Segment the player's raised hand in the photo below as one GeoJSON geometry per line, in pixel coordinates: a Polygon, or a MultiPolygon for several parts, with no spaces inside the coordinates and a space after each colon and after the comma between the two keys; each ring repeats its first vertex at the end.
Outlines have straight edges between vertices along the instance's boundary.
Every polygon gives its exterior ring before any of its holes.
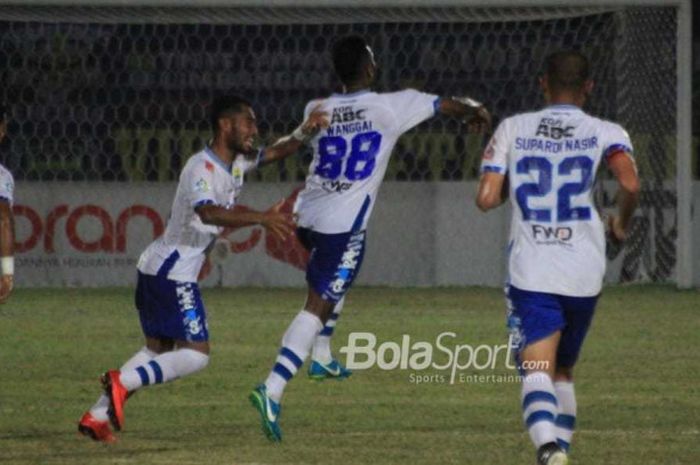
{"type": "Polygon", "coordinates": [[[491,132],[492,126],[492,117],[489,111],[483,105],[475,109],[474,114],[465,121],[468,133],[487,134],[491,132]]]}
{"type": "Polygon", "coordinates": [[[283,212],[282,208],[284,204],[284,198],[264,213],[261,223],[264,228],[271,234],[279,240],[284,240],[293,234],[295,229],[295,224],[292,217],[289,213],[283,212]]]}
{"type": "Polygon", "coordinates": [[[5,303],[9,297],[13,289],[13,275],[2,275],[0,278],[0,304],[5,303]]]}
{"type": "Polygon", "coordinates": [[[322,104],[318,104],[311,112],[306,120],[301,124],[301,131],[307,139],[312,137],[322,129],[329,126],[328,112],[320,110],[322,104]]]}

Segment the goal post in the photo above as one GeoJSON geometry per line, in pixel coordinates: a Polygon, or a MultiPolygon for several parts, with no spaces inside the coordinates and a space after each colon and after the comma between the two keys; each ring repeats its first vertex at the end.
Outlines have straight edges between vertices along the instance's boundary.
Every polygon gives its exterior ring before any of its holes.
{"type": "MultiPolygon", "coordinates": [[[[643,199],[626,253],[618,257],[619,281],[675,282],[680,289],[694,286],[694,271],[691,106],[692,1],[688,0],[583,0],[575,2],[548,0],[446,0],[268,0],[201,0],[195,4],[187,0],[0,0],[0,60],[5,66],[0,97],[8,103],[16,120],[9,133],[13,151],[9,165],[19,182],[97,182],[120,186],[174,181],[186,155],[204,142],[207,132],[203,103],[214,93],[244,82],[259,113],[263,132],[279,134],[292,129],[307,99],[332,90],[336,84],[327,71],[327,50],[333,35],[354,32],[369,35],[377,47],[382,70],[378,84],[383,91],[409,84],[449,95],[467,91],[487,103],[499,119],[541,104],[535,79],[545,54],[559,47],[575,47],[592,54],[598,84],[591,102],[591,113],[620,122],[633,136],[643,181],[643,199]]],[[[400,140],[387,173],[387,181],[426,183],[474,181],[482,139],[457,140],[452,122],[435,121],[421,126],[400,140]]],[[[302,181],[307,158],[284,161],[277,171],[255,175],[250,181],[302,181]]],[[[604,208],[613,202],[604,180],[600,196],[604,208]]]]}

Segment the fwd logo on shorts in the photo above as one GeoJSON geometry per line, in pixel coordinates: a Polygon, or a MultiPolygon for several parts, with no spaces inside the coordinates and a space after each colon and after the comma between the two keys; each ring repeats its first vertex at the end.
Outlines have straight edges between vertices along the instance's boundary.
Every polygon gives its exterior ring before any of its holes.
{"type": "Polygon", "coordinates": [[[557,244],[566,243],[570,241],[573,236],[573,230],[569,227],[553,227],[536,224],[531,225],[533,237],[538,243],[544,244],[548,244],[552,243],[557,244]]]}
{"type": "Polygon", "coordinates": [[[349,335],[347,346],[340,348],[340,352],[346,355],[346,368],[357,370],[367,369],[376,365],[381,370],[409,370],[419,371],[428,369],[449,371],[449,384],[454,384],[461,371],[469,369],[480,370],[495,369],[500,359],[505,368],[512,369],[517,368],[512,362],[512,351],[514,347],[511,340],[501,345],[481,345],[461,344],[456,342],[457,335],[453,332],[439,333],[434,342],[422,341],[413,341],[409,335],[404,334],[399,342],[388,341],[378,344],[376,335],[368,332],[354,332],[349,335]]]}

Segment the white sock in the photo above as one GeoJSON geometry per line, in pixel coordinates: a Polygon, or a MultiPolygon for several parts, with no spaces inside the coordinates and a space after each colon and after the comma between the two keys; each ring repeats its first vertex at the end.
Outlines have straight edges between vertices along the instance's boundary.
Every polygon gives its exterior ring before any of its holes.
{"type": "MultiPolygon", "coordinates": [[[[120,371],[132,369],[149,361],[159,354],[156,353],[144,346],[127,361],[121,366],[120,371]]],[[[109,398],[104,394],[102,394],[94,405],[89,409],[92,416],[99,421],[107,421],[108,419],[107,411],[109,406],[109,398]]]]}
{"type": "Polygon", "coordinates": [[[324,326],[317,316],[306,310],[301,310],[289,326],[282,339],[282,347],[271,372],[265,382],[268,395],[276,402],[280,401],[286,384],[296,373],[308,356],[315,338],[324,326]]]}
{"type": "Polygon", "coordinates": [[[535,372],[528,374],[523,380],[521,401],[522,399],[523,418],[533,443],[538,448],[544,444],[552,442],[556,442],[557,438],[556,432],[555,421],[558,411],[558,404],[552,381],[549,375],[543,372],[535,372]]]}
{"type": "Polygon", "coordinates": [[[194,373],[206,367],[209,359],[208,355],[192,349],[182,348],[173,351],[162,353],[151,360],[132,369],[121,371],[120,377],[120,381],[128,391],[133,391],[143,386],[168,382],[194,373]]]}
{"type": "Polygon", "coordinates": [[[555,421],[557,438],[558,445],[568,452],[572,439],[575,427],[577,406],[573,382],[561,381],[554,382],[554,387],[558,401],[558,414],[555,421]]]}
{"type": "Polygon", "coordinates": [[[336,304],[324,327],[315,339],[312,350],[312,359],[328,365],[332,360],[331,347],[331,340],[336,324],[344,305],[345,296],[343,296],[336,304]]]}

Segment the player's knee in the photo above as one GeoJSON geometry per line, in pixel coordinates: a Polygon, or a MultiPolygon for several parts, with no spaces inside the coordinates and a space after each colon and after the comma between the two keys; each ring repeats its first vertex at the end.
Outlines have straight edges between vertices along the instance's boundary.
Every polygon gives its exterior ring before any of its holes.
{"type": "Polygon", "coordinates": [[[324,299],[317,293],[310,288],[305,306],[305,310],[317,316],[323,324],[325,324],[335,308],[335,303],[324,299]]]}
{"type": "Polygon", "coordinates": [[[160,338],[146,337],[146,347],[151,351],[160,354],[174,350],[174,342],[172,339],[164,338],[160,338]]]}
{"type": "Polygon", "coordinates": [[[573,366],[566,367],[562,366],[557,366],[555,372],[554,381],[562,381],[573,382],[573,366]]]}
{"type": "Polygon", "coordinates": [[[198,342],[182,341],[177,341],[177,349],[190,349],[208,356],[210,351],[209,341],[198,342]]]}

